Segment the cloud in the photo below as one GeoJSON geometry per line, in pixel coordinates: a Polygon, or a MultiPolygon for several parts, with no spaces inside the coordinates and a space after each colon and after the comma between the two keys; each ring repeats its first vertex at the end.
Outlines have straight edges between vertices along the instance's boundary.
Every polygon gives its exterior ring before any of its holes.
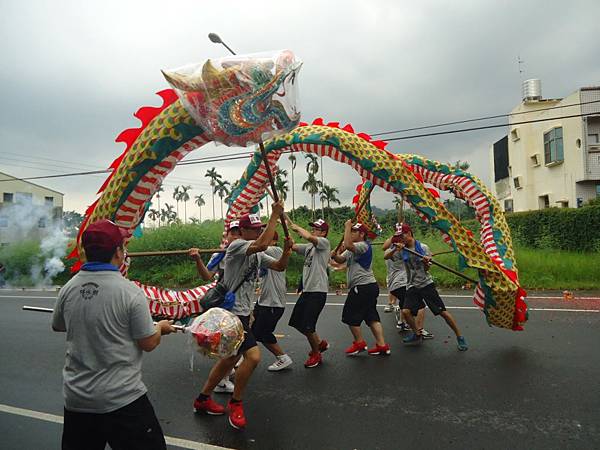
{"type": "MultiPolygon", "coordinates": [[[[597,1],[476,2],[306,1],[302,3],[266,1],[209,3],[193,1],[121,1],[87,2],[59,1],[6,2],[0,21],[0,43],[3,59],[0,81],[2,104],[0,111],[0,169],[19,176],[48,174],[50,170],[69,172],[75,167],[107,167],[123,148],[113,140],[123,129],[139,125],[132,115],[140,106],[160,103],[154,93],[167,86],[159,70],[225,54],[223,48],[207,41],[208,32],[217,31],[229,45],[241,53],[291,47],[305,62],[300,75],[300,94],[304,121],[323,116],[327,120],[351,123],[355,129],[371,133],[508,112],[519,103],[521,78],[542,78],[544,97],[563,97],[582,86],[597,84],[600,76],[597,61],[600,43],[595,34],[600,7],[597,1]],[[55,166],[29,164],[30,168],[9,166],[6,151],[33,157],[54,158],[55,166]],[[519,75],[517,56],[524,60],[524,76],[519,75]]],[[[489,183],[488,146],[502,136],[503,128],[487,131],[392,142],[388,148],[397,153],[415,153],[443,161],[469,160],[473,172],[489,183]]],[[[80,210],[93,201],[102,178],[84,178],[40,180],[41,184],[65,193],[65,208],[80,210]]],[[[212,164],[176,168],[167,188],[192,180],[196,191],[210,193],[204,173],[212,164]]],[[[337,185],[346,204],[352,196],[359,178],[346,168],[328,172],[326,182],[337,185]]],[[[242,174],[246,162],[234,161],[216,166],[231,182],[242,174]]],[[[193,153],[191,157],[241,150],[207,147],[193,153]]],[[[381,202],[391,204],[390,196],[381,195],[381,202]]]]}

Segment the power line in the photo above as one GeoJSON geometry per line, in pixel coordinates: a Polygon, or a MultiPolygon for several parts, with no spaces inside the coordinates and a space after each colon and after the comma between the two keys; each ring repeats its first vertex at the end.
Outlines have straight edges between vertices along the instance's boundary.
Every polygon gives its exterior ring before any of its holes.
{"type": "Polygon", "coordinates": [[[585,117],[600,114],[596,112],[594,113],[576,114],[574,115],[560,116],[542,119],[537,119],[526,121],[492,125],[477,127],[467,128],[422,134],[405,136],[401,137],[387,138],[386,141],[393,141],[413,139],[417,138],[460,133],[488,129],[506,127],[510,126],[549,121],[579,117],[585,117]]]}
{"type": "MultiPolygon", "coordinates": [[[[578,114],[531,120],[519,122],[507,123],[468,128],[415,135],[391,138],[386,139],[386,141],[395,141],[450,134],[496,128],[533,123],[580,117],[585,117],[593,115],[598,115],[598,113],[586,113],[584,114],[578,114]]],[[[176,165],[179,166],[229,161],[250,158],[254,153],[243,152],[236,154],[217,157],[206,157],[185,161],[181,161],[176,165]]],[[[106,169],[102,170],[42,176],[7,179],[0,180],[0,182],[5,181],[21,180],[24,181],[39,179],[56,178],[89,175],[113,172],[106,169]]],[[[294,152],[292,150],[282,151],[282,154],[294,152]]]]}
{"type": "Polygon", "coordinates": [[[370,135],[373,137],[406,132],[439,127],[468,123],[473,122],[513,116],[525,114],[529,114],[541,111],[545,111],[589,104],[596,103],[600,103],[600,99],[591,101],[576,103],[571,104],[538,109],[530,111],[525,111],[513,113],[497,115],[493,115],[476,118],[462,120],[422,126],[391,131],[375,133],[370,135]]]}

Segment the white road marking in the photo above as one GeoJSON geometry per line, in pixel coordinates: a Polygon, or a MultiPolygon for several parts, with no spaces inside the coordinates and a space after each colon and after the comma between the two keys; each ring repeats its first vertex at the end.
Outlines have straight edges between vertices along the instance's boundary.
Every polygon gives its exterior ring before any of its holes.
{"type": "MultiPolygon", "coordinates": [[[[21,416],[54,423],[62,424],[64,420],[62,416],[25,409],[2,404],[0,404],[0,412],[21,416]]],[[[169,436],[165,436],[166,443],[171,446],[175,446],[180,448],[198,450],[231,450],[233,449],[188,440],[169,436]]]]}
{"type": "MultiPolygon", "coordinates": [[[[539,311],[562,312],[577,312],[596,313],[600,313],[600,310],[592,309],[580,309],[546,308],[528,308],[528,311],[539,311]]],[[[474,306],[446,306],[447,309],[473,310],[481,311],[481,308],[474,306]]],[[[324,304],[327,306],[344,306],[344,303],[334,303],[328,302],[324,304]]],[[[295,305],[295,302],[287,302],[286,305],[295,305]]],[[[377,307],[384,307],[386,304],[378,304],[377,307]]]]}
{"type": "MultiPolygon", "coordinates": [[[[575,312],[596,313],[600,312],[598,309],[581,309],[559,308],[541,308],[529,307],[528,311],[538,311],[561,312],[575,312]]],[[[17,298],[30,300],[35,299],[56,299],[56,297],[37,297],[15,296],[0,296],[0,298],[17,298]]],[[[480,310],[480,308],[475,306],[446,306],[447,309],[480,310]]],[[[562,297],[528,297],[528,299],[562,299],[562,297]]],[[[442,295],[442,297],[453,297],[470,299],[470,296],[446,295],[442,295]]],[[[343,306],[343,303],[335,303],[327,302],[325,306],[343,306]]],[[[593,297],[582,297],[579,299],[598,299],[593,297]]],[[[296,302],[287,302],[288,305],[294,305],[296,302]]],[[[385,306],[385,304],[378,304],[379,308],[385,306]]],[[[327,295],[336,295],[330,293],[327,295]]],[[[292,293],[287,295],[293,295],[292,293]]]]}

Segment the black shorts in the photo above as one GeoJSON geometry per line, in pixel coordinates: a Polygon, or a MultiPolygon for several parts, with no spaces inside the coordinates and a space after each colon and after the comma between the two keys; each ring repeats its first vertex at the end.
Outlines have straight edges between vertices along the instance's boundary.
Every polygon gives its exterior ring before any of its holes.
{"type": "Polygon", "coordinates": [[[145,450],[166,449],[165,438],[152,406],[146,395],[142,395],[141,397],[129,404],[113,412],[102,414],[74,412],[64,409],[64,422],[62,438],[62,450],[78,450],[82,449],[97,450],[104,450],[107,443],[115,450],[141,449],[145,450]]]}
{"type": "Polygon", "coordinates": [[[379,288],[376,282],[364,285],[358,285],[349,290],[343,309],[342,316],[342,322],[350,326],[360,326],[363,321],[368,324],[372,322],[380,322],[380,317],[377,308],[377,303],[379,292],[379,288]]]}
{"type": "Polygon", "coordinates": [[[281,307],[271,307],[259,305],[257,304],[254,309],[254,321],[251,329],[257,341],[266,344],[273,344],[277,343],[277,340],[273,333],[277,324],[284,312],[285,308],[281,307]]]}
{"type": "Polygon", "coordinates": [[[250,316],[239,316],[238,314],[237,318],[238,317],[242,323],[244,330],[244,340],[238,350],[238,355],[242,354],[246,351],[253,347],[257,346],[257,342],[253,333],[249,325],[250,316]]]}
{"type": "Polygon", "coordinates": [[[410,309],[413,316],[417,314],[419,309],[424,308],[425,303],[434,315],[438,315],[442,312],[446,310],[446,308],[443,301],[439,295],[434,283],[433,283],[421,288],[411,288],[407,290],[404,309],[410,309]]]}
{"type": "Polygon", "coordinates": [[[327,293],[323,292],[302,292],[295,305],[288,324],[302,333],[311,333],[316,331],[316,327],[317,321],[322,310],[326,303],[327,293]]]}
{"type": "Polygon", "coordinates": [[[402,286],[402,287],[395,289],[389,292],[398,300],[398,305],[400,308],[404,308],[405,299],[406,295],[406,286],[402,286]]]}

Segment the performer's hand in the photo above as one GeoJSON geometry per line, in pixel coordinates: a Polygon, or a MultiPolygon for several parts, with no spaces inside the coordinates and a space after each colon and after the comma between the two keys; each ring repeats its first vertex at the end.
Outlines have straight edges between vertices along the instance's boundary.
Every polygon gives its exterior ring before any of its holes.
{"type": "Polygon", "coordinates": [[[157,324],[159,328],[161,331],[161,335],[165,335],[176,332],[177,330],[172,326],[173,322],[173,320],[162,320],[157,323],[157,324]]]}
{"type": "Polygon", "coordinates": [[[348,219],[345,223],[345,228],[347,229],[352,227],[353,225],[353,223],[352,219],[348,219]]]}
{"type": "Polygon", "coordinates": [[[428,268],[429,267],[430,267],[432,263],[431,262],[432,258],[429,256],[424,256],[422,259],[424,266],[428,268]]]}
{"type": "Polygon", "coordinates": [[[284,211],[284,207],[283,200],[280,199],[279,201],[272,204],[272,216],[278,217],[282,215],[284,211]]]}
{"type": "Polygon", "coordinates": [[[284,244],[284,251],[289,252],[293,251],[292,250],[293,245],[295,244],[294,240],[290,237],[289,237],[285,239],[284,244]]]}
{"type": "Polygon", "coordinates": [[[198,259],[200,258],[199,249],[197,248],[190,248],[188,252],[189,256],[193,258],[194,259],[198,259]]]}

